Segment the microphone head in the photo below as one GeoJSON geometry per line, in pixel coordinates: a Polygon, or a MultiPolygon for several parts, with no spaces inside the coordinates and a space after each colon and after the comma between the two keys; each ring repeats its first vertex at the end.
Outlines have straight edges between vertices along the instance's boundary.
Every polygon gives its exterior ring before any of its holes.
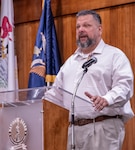
{"type": "Polygon", "coordinates": [[[97,63],[97,58],[95,57],[90,58],[93,59],[93,63],[97,63]]]}
{"type": "Polygon", "coordinates": [[[82,66],[82,68],[87,68],[93,64],[95,64],[97,62],[97,58],[96,57],[92,57],[91,59],[85,62],[82,66]]]}

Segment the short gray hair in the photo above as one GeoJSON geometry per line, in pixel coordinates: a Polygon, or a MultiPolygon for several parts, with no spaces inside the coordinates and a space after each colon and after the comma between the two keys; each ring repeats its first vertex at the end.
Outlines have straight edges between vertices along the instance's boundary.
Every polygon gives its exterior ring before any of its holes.
{"type": "Polygon", "coordinates": [[[102,24],[102,21],[100,15],[93,10],[83,10],[79,11],[76,15],[77,19],[79,16],[90,15],[92,15],[96,21],[98,21],[99,24],[102,24]]]}

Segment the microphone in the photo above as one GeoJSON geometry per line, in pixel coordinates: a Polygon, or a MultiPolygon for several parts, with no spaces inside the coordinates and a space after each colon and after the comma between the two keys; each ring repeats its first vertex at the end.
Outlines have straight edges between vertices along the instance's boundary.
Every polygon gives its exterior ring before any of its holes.
{"type": "Polygon", "coordinates": [[[97,62],[97,58],[96,57],[92,57],[91,59],[85,62],[82,66],[83,70],[85,68],[87,68],[93,64],[95,64],[97,62]]]}
{"type": "Polygon", "coordinates": [[[81,77],[78,81],[74,90],[71,102],[71,127],[72,131],[71,129],[72,132],[71,141],[72,139],[71,144],[71,150],[75,150],[75,133],[74,129],[75,121],[74,123],[75,118],[74,120],[74,113],[75,115],[74,110],[74,106],[75,108],[74,103],[75,99],[78,88],[84,76],[88,69],[88,67],[92,65],[92,64],[97,62],[97,58],[93,57],[91,59],[85,62],[82,66],[83,70],[84,69],[83,73],[81,77]]]}

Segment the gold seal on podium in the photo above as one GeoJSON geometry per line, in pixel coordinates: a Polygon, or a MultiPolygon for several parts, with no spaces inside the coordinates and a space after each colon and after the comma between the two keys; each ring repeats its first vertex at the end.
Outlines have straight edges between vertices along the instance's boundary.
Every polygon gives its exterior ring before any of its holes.
{"type": "Polygon", "coordinates": [[[19,118],[17,118],[11,122],[10,126],[9,127],[9,138],[13,145],[10,149],[11,150],[18,150],[22,149],[23,150],[27,150],[27,147],[24,143],[26,139],[27,133],[27,127],[25,123],[22,119],[18,117],[19,118]]]}

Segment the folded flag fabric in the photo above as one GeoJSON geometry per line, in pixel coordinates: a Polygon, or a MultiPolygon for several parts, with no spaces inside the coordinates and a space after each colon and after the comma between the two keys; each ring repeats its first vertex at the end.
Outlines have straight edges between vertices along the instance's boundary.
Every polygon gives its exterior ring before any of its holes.
{"type": "Polygon", "coordinates": [[[13,1],[11,0],[1,0],[1,5],[0,22],[0,91],[9,91],[14,90],[17,88],[16,85],[16,81],[18,81],[17,76],[16,78],[15,65],[15,60],[14,43],[14,18],[13,1]]]}
{"type": "Polygon", "coordinates": [[[33,60],[32,60],[30,72],[29,77],[28,88],[41,87],[47,85],[47,83],[53,83],[58,72],[60,68],[61,64],[60,52],[59,51],[56,33],[55,27],[54,20],[51,9],[51,1],[49,0],[45,0],[44,5],[41,16],[39,26],[34,49],[33,60]]]}

